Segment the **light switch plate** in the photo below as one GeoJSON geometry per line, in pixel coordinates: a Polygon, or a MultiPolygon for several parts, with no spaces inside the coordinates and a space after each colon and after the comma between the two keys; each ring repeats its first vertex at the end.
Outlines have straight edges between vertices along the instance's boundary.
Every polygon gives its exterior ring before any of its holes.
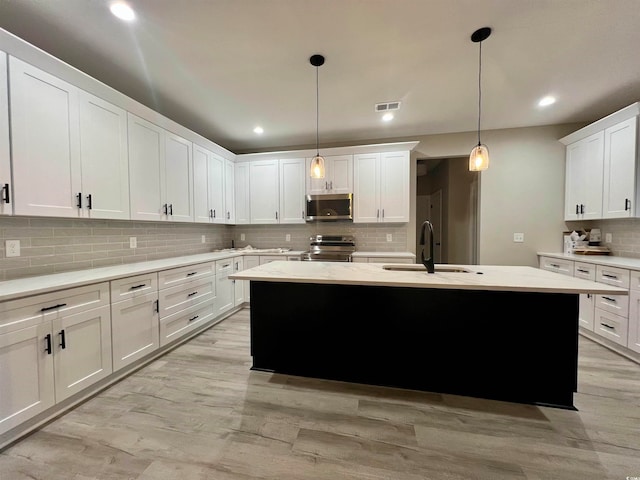
{"type": "Polygon", "coordinates": [[[137,248],[137,238],[135,237],[130,237],[129,240],[129,244],[130,248],[137,248]]]}
{"type": "Polygon", "coordinates": [[[205,235],[202,235],[201,238],[201,243],[204,243],[202,244],[206,243],[206,239],[205,235]]]}
{"type": "Polygon", "coordinates": [[[245,235],[246,234],[242,233],[240,235],[240,240],[243,241],[245,240],[245,235]]]}
{"type": "Polygon", "coordinates": [[[291,240],[291,236],[290,234],[286,234],[285,236],[285,240],[286,242],[290,242],[291,240]]]}
{"type": "Polygon", "coordinates": [[[392,234],[386,234],[386,240],[387,242],[391,242],[393,241],[392,238],[392,234]]]}
{"type": "Polygon", "coordinates": [[[610,233],[606,233],[605,236],[605,243],[612,243],[612,234],[610,233]]]}
{"type": "Polygon", "coordinates": [[[514,233],[513,236],[513,241],[519,243],[523,243],[524,241],[524,233],[514,233]]]}
{"type": "Polygon", "coordinates": [[[5,243],[5,253],[6,257],[19,257],[20,255],[20,241],[18,240],[7,240],[5,243]]]}

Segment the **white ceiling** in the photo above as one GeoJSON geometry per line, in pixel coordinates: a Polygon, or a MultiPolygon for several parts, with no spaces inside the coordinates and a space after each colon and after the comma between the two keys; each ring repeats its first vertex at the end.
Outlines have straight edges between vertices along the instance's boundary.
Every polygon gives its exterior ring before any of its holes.
{"type": "Polygon", "coordinates": [[[309,62],[310,55],[321,52],[327,61],[319,70],[319,134],[321,146],[452,132],[475,131],[477,124],[478,44],[470,41],[471,32],[488,25],[494,32],[482,45],[482,130],[491,129],[593,121],[640,99],[640,0],[128,0],[139,16],[134,24],[126,24],[109,14],[108,0],[0,0],[0,26],[168,117],[236,153],[314,145],[316,140],[316,70],[309,62]],[[400,100],[402,104],[393,121],[385,124],[374,111],[374,103],[400,100]],[[536,106],[537,100],[545,94],[555,94],[559,102],[545,110],[536,106]],[[266,130],[261,137],[252,132],[258,123],[266,130]]]}

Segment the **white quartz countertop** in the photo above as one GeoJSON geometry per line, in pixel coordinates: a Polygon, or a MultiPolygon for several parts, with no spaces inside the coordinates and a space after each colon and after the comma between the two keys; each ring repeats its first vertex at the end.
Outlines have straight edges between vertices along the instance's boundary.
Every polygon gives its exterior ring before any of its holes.
{"type": "MultiPolygon", "coordinates": [[[[357,285],[476,290],[564,293],[574,294],[579,293],[628,295],[628,290],[577,278],[567,276],[528,266],[446,265],[441,267],[458,267],[468,270],[468,273],[440,272],[429,274],[425,271],[390,271],[383,268],[386,264],[329,262],[293,262],[275,261],[230,275],[231,279],[278,282],[357,285]]],[[[397,264],[399,268],[407,265],[397,264]]]]}
{"type": "Polygon", "coordinates": [[[619,257],[608,255],[591,255],[569,254],[553,252],[537,252],[537,256],[542,256],[569,260],[613,267],[627,268],[633,270],[640,270],[640,259],[627,257],[619,257]]]}
{"type": "Polygon", "coordinates": [[[391,252],[377,251],[373,252],[373,251],[369,252],[365,251],[357,251],[352,253],[352,257],[369,257],[400,258],[411,258],[415,259],[415,254],[408,252],[391,252]]]}

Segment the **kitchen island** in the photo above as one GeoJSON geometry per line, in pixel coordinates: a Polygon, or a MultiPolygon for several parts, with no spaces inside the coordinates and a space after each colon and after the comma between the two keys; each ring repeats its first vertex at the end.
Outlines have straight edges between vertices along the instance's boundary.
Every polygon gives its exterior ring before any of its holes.
{"type": "Polygon", "coordinates": [[[231,278],[251,281],[251,352],[254,370],[485,398],[573,409],[573,395],[577,387],[578,311],[580,293],[627,294],[623,289],[529,267],[507,266],[466,266],[438,265],[435,274],[404,269],[423,266],[328,262],[272,262],[234,274],[231,278]]]}

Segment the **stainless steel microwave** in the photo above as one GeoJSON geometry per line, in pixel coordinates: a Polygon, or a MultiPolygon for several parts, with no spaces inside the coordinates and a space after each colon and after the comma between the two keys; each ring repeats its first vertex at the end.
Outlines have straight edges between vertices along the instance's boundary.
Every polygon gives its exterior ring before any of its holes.
{"type": "Polygon", "coordinates": [[[353,221],[353,194],[326,194],[322,195],[306,195],[306,221],[336,221],[340,220],[347,221],[353,221]]]}

